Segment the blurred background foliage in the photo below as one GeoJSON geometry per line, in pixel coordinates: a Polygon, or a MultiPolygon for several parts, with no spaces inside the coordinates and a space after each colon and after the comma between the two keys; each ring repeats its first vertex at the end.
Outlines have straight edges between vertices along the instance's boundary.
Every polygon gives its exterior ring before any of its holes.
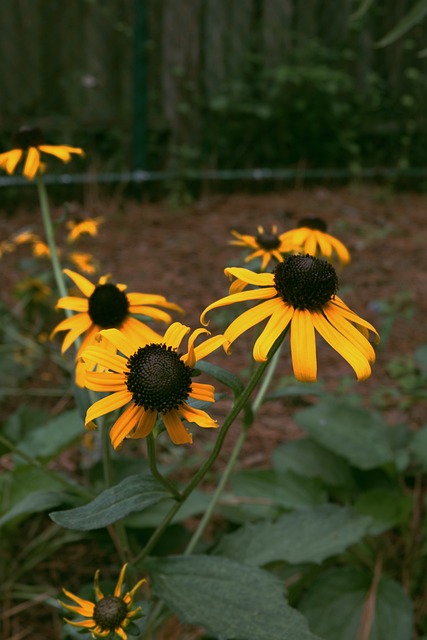
{"type": "Polygon", "coordinates": [[[73,0],[2,0],[0,7],[0,91],[3,99],[0,117],[0,142],[3,150],[10,148],[12,135],[23,123],[41,126],[49,142],[82,145],[88,150],[88,169],[94,173],[123,172],[141,169],[150,172],[243,170],[256,168],[343,169],[353,172],[369,167],[390,167],[404,170],[424,165],[427,136],[427,77],[425,1],[374,2],[367,0],[191,0],[73,0]]]}

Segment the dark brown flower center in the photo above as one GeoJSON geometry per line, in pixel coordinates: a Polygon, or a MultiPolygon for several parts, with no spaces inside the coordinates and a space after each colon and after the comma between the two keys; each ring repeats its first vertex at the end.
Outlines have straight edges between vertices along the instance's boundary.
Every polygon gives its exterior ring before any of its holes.
{"type": "Polygon", "coordinates": [[[88,312],[91,319],[94,324],[104,329],[111,328],[120,328],[127,316],[129,311],[129,303],[126,294],[113,284],[107,283],[105,284],[97,285],[89,300],[88,312]]]}
{"type": "Polygon", "coordinates": [[[274,273],[274,283],[278,293],[286,303],[297,309],[305,309],[312,310],[321,309],[336,293],[338,289],[338,279],[334,268],[329,262],[313,257],[308,254],[304,255],[299,254],[290,256],[276,266],[274,273]]]}
{"type": "Polygon", "coordinates": [[[268,251],[278,249],[280,245],[280,240],[277,234],[264,232],[260,233],[256,236],[256,241],[261,248],[268,251]]]}
{"type": "Polygon", "coordinates": [[[43,135],[41,130],[37,127],[32,127],[25,125],[20,128],[18,132],[16,132],[13,138],[13,143],[14,147],[24,150],[26,150],[30,147],[36,147],[44,143],[43,135]]]}
{"type": "Polygon", "coordinates": [[[128,360],[127,366],[129,370],[126,374],[126,384],[135,404],[142,407],[146,410],[157,411],[161,413],[166,413],[172,409],[176,409],[186,401],[191,390],[191,378],[193,370],[182,361],[179,354],[169,346],[162,344],[151,344],[139,348],[128,360]]]}
{"type": "Polygon", "coordinates": [[[114,596],[109,596],[101,599],[95,604],[93,616],[94,621],[100,626],[103,631],[107,630],[112,631],[120,626],[126,618],[127,614],[127,606],[123,600],[114,596]]]}
{"type": "Polygon", "coordinates": [[[297,227],[300,228],[305,227],[314,230],[318,230],[322,232],[326,232],[327,228],[326,222],[322,219],[318,217],[307,217],[301,219],[298,223],[297,227]]]}

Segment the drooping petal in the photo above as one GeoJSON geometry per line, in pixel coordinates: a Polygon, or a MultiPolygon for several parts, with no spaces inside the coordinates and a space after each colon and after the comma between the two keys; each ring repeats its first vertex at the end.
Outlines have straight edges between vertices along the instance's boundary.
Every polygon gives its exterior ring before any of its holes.
{"type": "Polygon", "coordinates": [[[28,150],[23,172],[24,175],[32,181],[37,172],[40,166],[40,155],[38,150],[34,147],[30,147],[28,150]]]}
{"type": "Polygon", "coordinates": [[[292,318],[294,311],[293,307],[282,303],[281,307],[275,309],[263,331],[262,332],[255,342],[253,350],[253,357],[258,362],[266,361],[271,348],[280,335],[284,332],[292,318]]]}
{"type": "Polygon", "coordinates": [[[94,580],[94,585],[95,593],[97,601],[101,600],[104,596],[99,584],[100,571],[98,568],[95,573],[94,580]]]}
{"type": "Polygon", "coordinates": [[[205,428],[217,428],[218,426],[217,421],[210,417],[205,411],[192,407],[185,403],[179,407],[179,412],[187,421],[195,423],[199,426],[205,428]]]}
{"type": "Polygon", "coordinates": [[[138,439],[146,437],[150,434],[154,427],[158,416],[158,411],[146,410],[148,411],[142,410],[136,427],[134,432],[129,436],[134,439],[138,439]]]}
{"type": "Polygon", "coordinates": [[[89,307],[87,298],[81,298],[70,296],[60,298],[57,302],[56,307],[59,309],[66,309],[79,312],[87,312],[89,307]]]}
{"type": "Polygon", "coordinates": [[[341,263],[344,265],[348,264],[350,261],[350,253],[346,247],[341,241],[334,237],[327,234],[330,242],[335,251],[336,252],[341,263]]]}
{"type": "Polygon", "coordinates": [[[81,334],[88,330],[92,323],[90,318],[87,313],[80,313],[82,314],[77,314],[61,322],[53,331],[52,336],[57,332],[65,330],[70,327],[68,332],[63,341],[61,348],[61,352],[64,353],[76,340],[81,334]]]}
{"type": "Polygon", "coordinates": [[[192,443],[192,436],[187,430],[182,423],[177,410],[173,409],[163,415],[163,421],[167,430],[169,436],[174,444],[181,444],[192,443]]]}
{"type": "Polygon", "coordinates": [[[131,403],[123,412],[116,421],[110,431],[110,439],[113,447],[116,449],[120,446],[123,441],[133,430],[136,426],[140,417],[139,414],[144,411],[143,408],[133,403],[131,403]]]}
{"type": "Polygon", "coordinates": [[[143,305],[129,307],[129,310],[131,313],[146,316],[158,321],[163,322],[167,324],[171,323],[172,317],[166,312],[161,309],[158,309],[154,307],[143,305]]]}
{"type": "Polygon", "coordinates": [[[136,351],[139,346],[144,346],[151,343],[161,343],[163,339],[162,336],[146,324],[133,317],[128,317],[123,323],[121,327],[122,332],[135,347],[134,351],[136,351]]]}
{"type": "Polygon", "coordinates": [[[94,605],[91,601],[81,598],[78,596],[63,588],[62,590],[65,595],[69,598],[75,602],[86,612],[81,615],[92,615],[93,613],[94,605]]]}
{"type": "Polygon", "coordinates": [[[265,301],[260,304],[245,311],[233,321],[225,331],[224,335],[231,344],[235,341],[234,340],[246,331],[273,314],[275,311],[279,311],[283,309],[284,303],[281,298],[276,297],[272,299],[265,301]]]}
{"type": "Polygon", "coordinates": [[[183,362],[188,366],[192,368],[195,366],[197,359],[196,357],[194,343],[199,336],[203,334],[207,334],[210,335],[210,332],[206,329],[200,328],[193,331],[190,335],[188,339],[188,347],[187,354],[182,357],[183,362]]]}
{"type": "Polygon", "coordinates": [[[324,314],[332,325],[361,351],[372,365],[375,362],[376,354],[370,342],[363,336],[361,332],[357,329],[343,316],[342,312],[339,308],[332,305],[325,305],[324,314]]]}
{"type": "Polygon", "coordinates": [[[320,231],[317,230],[313,232],[316,234],[316,239],[319,249],[319,253],[326,258],[330,258],[332,254],[332,244],[330,241],[331,236],[320,231]]]}
{"type": "Polygon", "coordinates": [[[336,296],[327,304],[339,307],[341,315],[347,319],[351,322],[372,332],[375,336],[375,343],[380,343],[380,337],[377,331],[373,325],[359,316],[354,312],[337,296],[336,296]]]}
{"type": "Polygon", "coordinates": [[[317,364],[315,334],[311,312],[306,310],[295,309],[291,324],[290,339],[293,369],[296,379],[302,382],[315,382],[317,375],[317,364]]]}
{"type": "Polygon", "coordinates": [[[253,300],[265,300],[277,296],[277,291],[275,287],[266,287],[264,288],[238,292],[224,297],[209,305],[202,313],[200,319],[200,323],[206,326],[209,323],[205,321],[206,314],[212,309],[233,304],[239,302],[243,302],[253,300]]]}
{"type": "Polygon", "coordinates": [[[311,312],[314,327],[330,346],[346,360],[354,370],[358,380],[365,380],[371,375],[371,368],[367,359],[364,354],[332,326],[321,312],[311,312]]]}
{"type": "Polygon", "coordinates": [[[175,322],[167,329],[162,340],[162,341],[168,348],[169,346],[173,349],[178,349],[183,339],[190,331],[190,327],[188,327],[179,322],[175,322]]]}
{"type": "Polygon", "coordinates": [[[160,306],[167,309],[174,310],[178,312],[183,312],[182,308],[178,305],[174,303],[168,301],[164,296],[153,294],[149,294],[133,292],[129,292],[127,295],[128,300],[131,308],[140,306],[153,305],[160,306]]]}
{"type": "Polygon", "coordinates": [[[95,402],[87,411],[85,421],[85,425],[86,425],[99,417],[122,407],[132,399],[132,394],[128,391],[120,391],[114,393],[95,402]]]}
{"type": "Polygon", "coordinates": [[[215,390],[213,385],[202,383],[192,381],[191,386],[191,391],[189,395],[193,398],[198,400],[210,402],[215,402],[214,395],[215,390]]]}
{"type": "Polygon", "coordinates": [[[20,149],[14,149],[7,152],[0,154],[0,166],[6,170],[8,174],[13,174],[13,173],[23,154],[23,151],[20,149]]]}
{"type": "Polygon", "coordinates": [[[86,278],[80,274],[69,269],[64,269],[63,272],[70,278],[83,294],[85,296],[88,298],[91,296],[95,289],[95,285],[86,278]]]}

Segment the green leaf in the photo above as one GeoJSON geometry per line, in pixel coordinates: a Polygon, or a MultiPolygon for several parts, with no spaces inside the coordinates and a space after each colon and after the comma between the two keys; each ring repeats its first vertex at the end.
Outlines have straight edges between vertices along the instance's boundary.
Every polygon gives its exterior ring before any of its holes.
{"type": "MultiPolygon", "coordinates": [[[[168,500],[163,500],[147,508],[143,511],[129,515],[126,519],[126,526],[134,528],[155,528],[160,524],[173,504],[173,499],[168,500]]],[[[171,524],[180,522],[189,517],[193,517],[201,514],[205,511],[211,500],[211,494],[199,491],[196,488],[185,501],[180,509],[171,520],[171,524]]]]}
{"type": "Polygon", "coordinates": [[[284,515],[276,523],[264,522],[248,524],[235,532],[224,536],[215,551],[215,555],[222,555],[252,565],[261,566],[274,561],[285,561],[293,564],[308,563],[320,563],[326,558],[341,553],[351,545],[360,541],[367,532],[371,521],[369,517],[359,515],[349,508],[329,504],[284,515]]]}
{"type": "Polygon", "coordinates": [[[393,455],[387,435],[387,426],[379,415],[364,408],[350,405],[342,400],[334,400],[328,398],[314,406],[300,411],[295,414],[295,420],[314,440],[322,446],[349,461],[355,467],[364,470],[375,468],[393,460],[393,455]]]}
{"type": "MultiPolygon", "coordinates": [[[[308,619],[310,626],[315,633],[328,640],[353,640],[357,637],[364,606],[372,583],[372,577],[370,573],[358,571],[352,568],[334,569],[321,575],[312,582],[302,600],[299,608],[308,619]]],[[[400,584],[383,576],[379,582],[378,589],[374,600],[375,609],[372,629],[368,640],[411,640],[413,620],[412,604],[400,584]]]]}
{"type": "Polygon", "coordinates": [[[276,578],[263,570],[243,565],[225,558],[202,556],[177,556],[161,559],[149,559],[143,564],[149,573],[154,594],[166,603],[169,609],[176,613],[181,622],[204,627],[210,635],[223,640],[283,640],[287,638],[294,640],[317,640],[310,632],[303,616],[289,606],[285,599],[281,582],[276,578]]]}
{"type": "Polygon", "coordinates": [[[53,521],[63,527],[83,531],[97,529],[113,523],[123,518],[130,513],[137,511],[141,511],[165,498],[170,498],[170,494],[155,480],[150,475],[134,475],[128,477],[118,484],[104,491],[88,504],[71,510],[54,512],[49,515],[53,521]]]}
{"type": "Polygon", "coordinates": [[[78,412],[74,410],[61,414],[57,417],[29,432],[19,444],[19,448],[32,457],[48,460],[54,457],[84,434],[84,426],[81,418],[78,412]]]}
{"type": "Polygon", "coordinates": [[[241,380],[229,371],[211,363],[202,360],[197,363],[196,368],[203,372],[208,374],[231,389],[236,397],[241,394],[245,387],[241,380]]]}
{"type": "Polygon", "coordinates": [[[358,498],[355,504],[355,508],[358,513],[370,516],[372,520],[369,530],[370,535],[378,535],[397,525],[404,526],[406,525],[410,516],[412,508],[412,498],[408,495],[404,495],[398,491],[390,491],[383,489],[373,489],[361,494],[358,498]]]}
{"type": "Polygon", "coordinates": [[[346,461],[321,446],[316,442],[308,438],[304,438],[297,440],[290,441],[278,446],[272,455],[272,463],[274,468],[278,471],[292,471],[297,474],[307,477],[321,479],[326,485],[335,486],[346,486],[351,485],[352,481],[351,469],[346,461]]]}
{"type": "Polygon", "coordinates": [[[263,507],[277,506],[287,509],[302,508],[312,506],[326,501],[326,494],[316,481],[298,476],[291,472],[280,473],[273,470],[246,470],[235,473],[230,480],[236,502],[242,507],[249,508],[254,516],[259,513],[261,517],[265,514],[263,507]]]}
{"type": "Polygon", "coordinates": [[[43,491],[33,491],[28,494],[0,517],[0,527],[19,516],[27,516],[32,514],[49,510],[67,501],[67,497],[65,492],[49,490],[43,491]]]}
{"type": "Polygon", "coordinates": [[[410,444],[410,449],[413,455],[418,462],[422,465],[425,470],[427,470],[427,425],[415,433],[410,444]]]}
{"type": "Polygon", "coordinates": [[[405,15],[392,30],[387,33],[377,44],[378,47],[384,47],[394,42],[422,20],[427,13],[427,0],[419,0],[405,15]]]}
{"type": "MultiPolygon", "coordinates": [[[[427,344],[424,344],[416,349],[415,354],[415,361],[417,365],[422,372],[427,374],[427,344]]],[[[421,56],[422,51],[418,54],[421,56]]],[[[425,51],[427,52],[427,48],[425,51]]]]}

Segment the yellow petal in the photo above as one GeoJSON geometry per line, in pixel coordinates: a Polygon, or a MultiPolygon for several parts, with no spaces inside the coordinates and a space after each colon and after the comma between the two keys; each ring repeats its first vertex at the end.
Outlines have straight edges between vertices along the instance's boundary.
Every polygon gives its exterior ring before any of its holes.
{"type": "Polygon", "coordinates": [[[235,339],[249,329],[273,314],[276,311],[280,311],[285,305],[281,298],[276,297],[270,300],[265,301],[260,304],[245,311],[232,322],[224,333],[224,335],[231,345],[235,339]]]}
{"type": "Polygon", "coordinates": [[[190,327],[184,325],[179,322],[175,322],[169,327],[165,333],[162,341],[165,345],[174,349],[178,349],[183,339],[190,331],[190,327]]]}
{"type": "Polygon", "coordinates": [[[127,368],[128,359],[116,354],[111,353],[106,349],[96,346],[90,346],[82,352],[81,357],[85,360],[98,364],[105,369],[113,371],[122,375],[127,368]]]}
{"type": "Polygon", "coordinates": [[[123,585],[124,578],[127,566],[127,563],[125,563],[122,568],[114,591],[114,596],[118,598],[120,598],[122,585],[123,585]]]}
{"type": "Polygon", "coordinates": [[[123,391],[127,389],[126,383],[122,375],[108,372],[95,372],[86,370],[84,378],[84,386],[94,391],[101,392],[112,392],[123,391]]]}
{"type": "Polygon", "coordinates": [[[154,307],[141,305],[139,306],[133,306],[129,308],[129,311],[134,314],[144,315],[158,321],[163,322],[167,324],[171,323],[172,318],[169,314],[162,310],[154,307]]]}
{"type": "Polygon", "coordinates": [[[209,305],[202,313],[200,319],[201,324],[205,325],[209,324],[205,320],[206,314],[212,309],[233,304],[239,302],[243,302],[253,300],[265,300],[277,296],[277,291],[275,287],[264,287],[266,288],[238,292],[224,297],[209,305]]]}
{"type": "Polygon", "coordinates": [[[143,408],[131,403],[116,421],[113,426],[110,433],[110,438],[112,445],[115,449],[119,448],[125,438],[129,436],[138,423],[140,415],[140,413],[144,411],[143,408]]]}
{"type": "Polygon", "coordinates": [[[311,311],[295,309],[291,325],[291,330],[290,339],[293,369],[296,379],[302,382],[315,382],[317,375],[317,364],[315,334],[311,313],[311,311]]]}
{"type": "Polygon", "coordinates": [[[57,302],[56,307],[59,309],[66,309],[79,312],[87,312],[89,307],[87,298],[81,298],[69,296],[60,298],[57,302]]]}
{"type": "Polygon", "coordinates": [[[358,380],[365,380],[371,375],[371,368],[367,359],[356,347],[332,326],[321,312],[311,312],[311,316],[313,321],[314,327],[330,346],[346,360],[354,370],[358,380]]]}
{"type": "Polygon", "coordinates": [[[63,588],[62,590],[65,595],[76,603],[86,611],[83,615],[92,615],[93,613],[94,605],[91,601],[81,598],[78,596],[63,588]]]}
{"type": "Polygon", "coordinates": [[[210,402],[215,402],[214,395],[214,386],[209,384],[194,382],[194,380],[191,384],[191,391],[189,395],[193,398],[198,400],[210,402]]]}
{"type": "Polygon", "coordinates": [[[145,346],[146,344],[157,343],[163,343],[163,337],[146,324],[132,317],[128,317],[121,326],[121,331],[131,343],[135,346],[134,351],[135,351],[141,346],[145,346]]]}
{"type": "Polygon", "coordinates": [[[229,277],[234,277],[247,283],[250,284],[261,287],[270,287],[274,286],[274,275],[270,273],[257,273],[245,268],[235,267],[229,267],[224,269],[224,273],[229,277]]]}
{"type": "MultiPolygon", "coordinates": [[[[217,335],[209,338],[202,343],[195,347],[194,354],[196,362],[202,359],[214,351],[222,346],[227,345],[229,342],[225,335],[217,335]]],[[[190,364],[189,364],[189,366],[195,366],[190,364]]]]}
{"type": "Polygon", "coordinates": [[[208,415],[205,411],[198,409],[194,408],[187,404],[182,404],[179,409],[179,413],[188,421],[194,423],[203,428],[218,428],[218,423],[208,415]]]}
{"type": "Polygon", "coordinates": [[[85,620],[78,622],[72,621],[66,618],[64,618],[64,622],[65,621],[72,626],[91,629],[96,626],[96,623],[94,619],[86,620],[85,620]]]}
{"type": "Polygon", "coordinates": [[[115,347],[116,350],[122,353],[128,358],[135,353],[140,345],[139,344],[134,344],[133,341],[129,340],[124,332],[117,329],[111,328],[113,329],[105,329],[100,331],[100,335],[101,339],[100,343],[101,345],[104,338],[115,347]]]}
{"type": "Polygon", "coordinates": [[[183,425],[178,413],[176,410],[172,409],[172,410],[162,415],[163,421],[167,430],[169,436],[174,444],[181,444],[192,443],[192,436],[183,425]]]}
{"type": "Polygon", "coordinates": [[[34,147],[30,147],[28,150],[23,172],[24,175],[31,180],[33,179],[37,172],[39,168],[40,164],[40,155],[38,150],[34,147]]]}
{"type": "Polygon", "coordinates": [[[13,149],[0,155],[0,166],[6,170],[8,174],[13,174],[13,173],[23,154],[23,151],[20,149],[13,149]]]}
{"type": "Polygon", "coordinates": [[[85,421],[85,425],[86,425],[99,417],[122,407],[132,399],[132,394],[128,390],[124,391],[121,391],[114,393],[95,402],[87,411],[85,421]]]}
{"type": "Polygon", "coordinates": [[[158,412],[156,411],[146,410],[148,411],[142,410],[135,430],[130,437],[137,439],[146,437],[150,434],[154,427],[156,423],[158,412]]]}
{"type": "MultiPolygon", "coordinates": [[[[83,313],[81,314],[77,314],[68,320],[74,320],[73,326],[64,338],[61,348],[61,352],[64,353],[76,340],[81,334],[88,330],[91,325],[91,320],[87,313],[83,313]]],[[[59,326],[55,329],[58,330],[59,326]]]]}
{"type": "Polygon", "coordinates": [[[351,322],[372,332],[375,336],[375,343],[380,343],[380,337],[377,331],[374,326],[359,316],[354,312],[336,295],[328,304],[334,306],[339,307],[341,315],[347,319],[351,322]]]}
{"type": "Polygon", "coordinates": [[[76,148],[71,146],[63,145],[39,145],[38,147],[41,152],[47,153],[56,157],[60,159],[65,163],[69,162],[71,158],[71,154],[76,154],[82,156],[85,154],[81,148],[76,148]]]}
{"type": "Polygon", "coordinates": [[[375,362],[376,355],[371,343],[343,316],[342,312],[339,308],[332,305],[325,305],[324,310],[324,314],[332,325],[362,352],[371,364],[375,362]]]}
{"type": "Polygon", "coordinates": [[[63,271],[74,283],[87,298],[91,296],[95,289],[95,285],[86,278],[80,274],[68,269],[64,269],[63,271]]]}
{"type": "Polygon", "coordinates": [[[327,234],[330,242],[332,246],[337,254],[341,263],[344,265],[348,264],[350,261],[350,253],[342,242],[336,238],[327,234]]]}
{"type": "Polygon", "coordinates": [[[283,302],[281,308],[274,311],[264,329],[254,344],[253,353],[254,359],[258,362],[266,361],[269,353],[274,343],[285,330],[292,318],[294,311],[293,307],[287,305],[283,302]]]}

